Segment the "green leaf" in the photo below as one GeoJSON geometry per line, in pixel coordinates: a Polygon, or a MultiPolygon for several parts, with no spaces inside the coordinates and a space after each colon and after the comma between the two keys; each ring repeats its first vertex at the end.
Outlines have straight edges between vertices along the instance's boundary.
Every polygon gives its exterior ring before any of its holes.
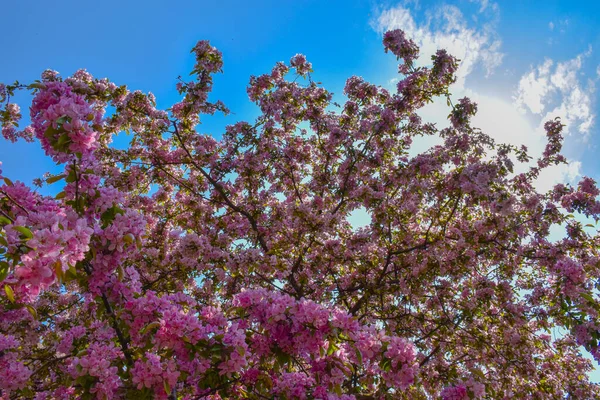
{"type": "Polygon", "coordinates": [[[66,197],[66,192],[64,191],[60,192],[55,196],[55,199],[60,200],[58,199],[62,199],[66,197]]]}
{"type": "Polygon", "coordinates": [[[171,393],[171,389],[167,381],[165,379],[163,382],[163,386],[167,395],[169,395],[171,393]]]}
{"type": "Polygon", "coordinates": [[[63,133],[58,139],[54,147],[55,149],[60,150],[66,149],[71,142],[69,135],[67,133],[63,133]]]}
{"type": "Polygon", "coordinates": [[[29,85],[28,86],[29,89],[42,89],[46,88],[46,85],[38,81],[35,82],[29,85]]]}
{"type": "Polygon", "coordinates": [[[76,175],[74,170],[71,170],[66,178],[66,182],[69,183],[75,182],[76,180],[76,175]]]}
{"type": "Polygon", "coordinates": [[[7,297],[13,304],[15,301],[14,292],[12,288],[8,285],[5,285],[4,288],[7,297]]]}
{"type": "Polygon", "coordinates": [[[7,225],[11,223],[12,221],[8,218],[4,216],[0,216],[0,225],[7,225]]]}
{"type": "Polygon", "coordinates": [[[354,348],[358,362],[362,365],[363,363],[363,359],[361,351],[358,348],[354,347],[354,348]]]}
{"type": "Polygon", "coordinates": [[[291,357],[289,354],[281,352],[281,353],[277,355],[277,360],[280,366],[287,366],[291,361],[291,357]]]}
{"type": "Polygon", "coordinates": [[[9,270],[9,264],[5,261],[0,261],[0,282],[4,280],[8,274],[9,270]]]}
{"type": "Polygon", "coordinates": [[[13,229],[21,233],[21,234],[26,240],[33,238],[33,234],[32,234],[31,230],[23,226],[14,226],[13,229]]]}
{"type": "Polygon", "coordinates": [[[58,259],[54,264],[55,273],[60,283],[61,281],[62,283],[64,277],[64,273],[62,268],[62,264],[58,259]]]}
{"type": "Polygon", "coordinates": [[[49,139],[53,139],[57,134],[61,132],[61,130],[59,129],[55,129],[51,124],[46,130],[44,134],[45,137],[49,139]]]}
{"type": "Polygon", "coordinates": [[[336,394],[340,396],[344,393],[343,392],[340,384],[336,384],[338,385],[335,385],[333,389],[336,394]]]}
{"type": "Polygon", "coordinates": [[[105,211],[101,216],[101,220],[103,224],[103,228],[109,225],[113,221],[117,214],[122,214],[125,212],[117,206],[113,206],[105,211]]]}
{"type": "Polygon", "coordinates": [[[585,299],[589,301],[590,302],[594,303],[595,301],[593,297],[590,294],[586,293],[581,293],[580,296],[585,299]]]}
{"type": "Polygon", "coordinates": [[[28,311],[32,316],[35,319],[37,319],[37,312],[33,306],[27,304],[25,306],[28,311]]]}
{"type": "Polygon", "coordinates": [[[331,356],[335,351],[339,349],[334,342],[335,341],[330,341],[329,344],[329,346],[327,350],[327,356],[331,356]]]}
{"type": "Polygon", "coordinates": [[[13,182],[10,179],[6,177],[3,178],[3,179],[5,183],[9,186],[14,186],[13,182]]]}
{"type": "Polygon", "coordinates": [[[386,372],[390,371],[391,367],[391,360],[386,358],[380,365],[382,370],[386,372]]]}
{"type": "Polygon", "coordinates": [[[123,236],[123,241],[128,244],[132,244],[135,239],[135,237],[130,233],[127,234],[123,236]]]}
{"type": "Polygon", "coordinates": [[[77,272],[74,266],[70,265],[67,271],[65,273],[65,281],[69,281],[77,278],[77,272]]]}
{"type": "Polygon", "coordinates": [[[67,175],[63,174],[60,174],[62,175],[57,175],[49,177],[46,181],[49,184],[51,184],[61,180],[67,175]]]}
{"type": "Polygon", "coordinates": [[[155,321],[151,323],[142,328],[139,332],[140,336],[143,336],[146,332],[155,328],[160,327],[160,322],[156,321],[155,321]]]}

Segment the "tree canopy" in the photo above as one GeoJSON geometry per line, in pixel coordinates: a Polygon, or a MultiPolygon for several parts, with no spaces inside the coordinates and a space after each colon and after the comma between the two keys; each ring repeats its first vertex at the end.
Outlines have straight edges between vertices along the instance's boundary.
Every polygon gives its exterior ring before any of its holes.
{"type": "Polygon", "coordinates": [[[0,175],[0,393],[0,399],[86,399],[511,399],[600,398],[600,389],[587,378],[593,366],[582,350],[599,359],[599,237],[596,227],[582,225],[580,215],[596,220],[600,215],[597,184],[587,177],[575,185],[558,184],[546,194],[536,191],[534,184],[541,170],[563,162],[560,119],[546,122],[548,144],[539,159],[529,155],[526,148],[497,143],[470,123],[478,107],[466,97],[453,104],[449,92],[459,61],[440,49],[426,68],[415,64],[420,49],[399,30],[385,33],[383,46],[400,60],[397,90],[392,92],[353,76],[346,81],[344,105],[333,103],[332,94],[311,78],[312,66],[302,54],[275,65],[271,72],[251,78],[246,93],[261,111],[257,120],[228,126],[220,139],[197,131],[203,115],[229,112],[224,103],[209,99],[214,75],[222,70],[222,53],[203,40],[191,50],[196,60],[191,80],[176,84],[182,99],[167,110],[157,109],[154,96],[94,77],[82,69],[66,79],[49,69],[33,84],[0,85],[2,134],[7,141],[36,140],[64,172],[41,179],[36,184],[63,186],[58,196],[42,195],[34,188],[0,175]],[[417,111],[440,95],[448,99],[449,127],[442,129],[421,120],[417,111]],[[10,100],[18,90],[31,92],[30,125],[19,131],[20,107],[10,100]],[[415,155],[413,140],[437,136],[441,143],[415,155]],[[358,210],[368,216],[368,225],[355,227],[348,218],[358,210]],[[114,135],[125,132],[129,135],[127,148],[111,145],[114,135]],[[567,228],[564,238],[551,238],[550,228],[559,225],[567,228]]]}

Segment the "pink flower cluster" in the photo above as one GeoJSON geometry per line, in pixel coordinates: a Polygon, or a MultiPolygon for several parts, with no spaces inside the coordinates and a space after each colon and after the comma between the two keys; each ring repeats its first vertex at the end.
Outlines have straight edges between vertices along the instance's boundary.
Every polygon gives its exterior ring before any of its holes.
{"type": "Polygon", "coordinates": [[[74,92],[73,88],[65,82],[55,81],[47,81],[41,90],[37,93],[32,102],[31,113],[31,118],[36,137],[39,139],[46,153],[58,161],[64,162],[70,158],[66,152],[88,154],[95,148],[98,134],[91,124],[102,125],[102,111],[94,108],[86,101],[85,97],[74,92]]]}
{"type": "Polygon", "coordinates": [[[254,350],[269,353],[280,350],[284,352],[304,359],[307,363],[312,364],[312,368],[321,384],[333,386],[341,384],[348,372],[342,365],[346,362],[356,363],[359,368],[365,368],[366,374],[382,373],[388,387],[400,390],[408,388],[414,381],[417,368],[415,347],[403,338],[383,335],[372,327],[362,326],[348,314],[340,311],[331,311],[311,301],[303,300],[297,301],[288,296],[260,290],[242,292],[235,297],[235,305],[249,311],[249,323],[257,323],[260,328],[266,331],[267,335],[254,337],[250,347],[254,350]],[[325,374],[325,368],[332,363],[334,358],[339,359],[341,363],[332,368],[330,373],[325,374]],[[378,362],[384,359],[390,363],[391,368],[381,371],[378,362]],[[338,348],[333,353],[315,357],[314,354],[322,354],[324,349],[338,348]]]}
{"type": "Polygon", "coordinates": [[[431,72],[442,85],[449,85],[455,81],[455,74],[457,70],[458,66],[458,60],[454,57],[446,52],[448,51],[442,49],[437,51],[436,55],[432,57],[433,61],[433,66],[431,72]]]}
{"type": "Polygon", "coordinates": [[[470,398],[468,394],[466,386],[463,384],[460,385],[447,387],[441,392],[441,396],[442,400],[469,400],[470,398]]]}
{"type": "Polygon", "coordinates": [[[97,398],[106,398],[110,399],[115,398],[115,395],[121,383],[117,373],[118,369],[114,364],[123,356],[121,351],[111,342],[92,342],[82,353],[69,360],[68,371],[74,379],[83,378],[84,380],[90,377],[95,381],[94,387],[91,389],[91,393],[95,394],[97,398]]]}
{"type": "Polygon", "coordinates": [[[14,221],[4,227],[7,234],[8,250],[17,254],[21,253],[20,258],[21,263],[14,268],[14,279],[22,294],[36,296],[41,290],[49,287],[57,278],[57,274],[65,271],[83,259],[89,248],[90,239],[93,232],[85,220],[80,218],[70,209],[65,209],[32,193],[21,184],[17,183],[13,185],[2,185],[0,189],[11,198],[19,199],[19,203],[15,203],[13,207],[14,212],[17,216],[14,221]],[[26,232],[31,232],[29,237],[26,232]]]}
{"type": "Polygon", "coordinates": [[[384,47],[405,61],[398,67],[402,76],[395,93],[354,76],[345,83],[346,102],[337,108],[332,94],[312,80],[312,66],[302,54],[275,65],[269,73],[251,78],[246,92],[262,111],[256,121],[229,125],[221,139],[198,132],[201,115],[228,111],[221,102],[208,102],[214,75],[222,69],[222,54],[204,40],[195,45],[194,81],[176,84],[183,98],[167,110],[158,110],[155,95],[132,91],[82,70],[63,80],[55,71],[45,71],[33,85],[0,86],[3,128],[10,141],[26,134],[12,131],[20,110],[6,102],[15,90],[33,91],[32,128],[48,155],[64,167],[63,173],[46,178],[46,184],[63,185],[55,197],[40,196],[23,184],[1,176],[0,200],[0,398],[68,399],[72,398],[103,399],[136,398],[225,400],[243,398],[272,398],[330,400],[435,398],[454,400],[489,398],[599,398],[600,389],[587,378],[593,364],[581,355],[580,345],[599,358],[598,285],[600,278],[599,234],[566,212],[600,217],[599,189],[591,178],[583,178],[578,185],[558,185],[549,193],[536,193],[534,182],[542,169],[564,161],[560,120],[547,123],[548,143],[544,155],[525,172],[514,175],[513,164],[531,162],[526,149],[495,142],[469,122],[478,109],[469,99],[461,99],[448,116],[453,126],[439,131],[419,118],[419,107],[451,92],[458,61],[442,49],[432,57],[432,66],[415,66],[419,48],[399,30],[385,33],[384,47]],[[417,155],[411,146],[420,136],[440,136],[440,143],[417,155]],[[127,130],[129,145],[113,147],[110,137],[127,130]],[[566,238],[552,238],[552,226],[566,224],[566,238]],[[369,222],[357,228],[351,220],[359,210],[369,222]],[[571,332],[558,339],[548,333],[557,328],[571,332]]]}
{"type": "Polygon", "coordinates": [[[24,363],[18,360],[18,352],[17,350],[20,344],[14,336],[0,333],[0,391],[9,391],[24,387],[24,386],[30,377],[32,371],[24,365],[24,363]]]}
{"type": "Polygon", "coordinates": [[[469,99],[465,97],[460,99],[458,104],[454,108],[450,115],[450,119],[455,129],[460,129],[466,127],[471,117],[475,115],[477,111],[477,104],[473,102],[469,99]]]}
{"type": "Polygon", "coordinates": [[[175,387],[178,379],[179,373],[176,369],[175,360],[162,360],[160,356],[152,353],[146,353],[144,359],[138,359],[132,369],[132,382],[138,389],[147,388],[153,388],[158,397],[156,398],[165,398],[171,394],[166,392],[166,387],[175,387]]]}
{"type": "Polygon", "coordinates": [[[290,65],[294,68],[299,75],[303,76],[310,72],[312,69],[312,63],[308,62],[305,56],[301,54],[296,54],[298,55],[293,56],[290,61],[290,65]]]}
{"type": "Polygon", "coordinates": [[[384,34],[383,44],[386,52],[389,51],[398,57],[403,59],[406,64],[412,64],[419,54],[419,48],[412,40],[406,37],[404,31],[397,29],[395,30],[389,31],[384,34]]]}

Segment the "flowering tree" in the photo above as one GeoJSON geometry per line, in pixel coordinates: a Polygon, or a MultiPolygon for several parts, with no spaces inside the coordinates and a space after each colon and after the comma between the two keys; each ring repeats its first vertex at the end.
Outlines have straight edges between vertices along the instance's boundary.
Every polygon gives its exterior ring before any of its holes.
{"type": "Polygon", "coordinates": [[[532,162],[527,149],[496,143],[469,123],[477,106],[466,98],[452,106],[448,92],[458,61],[441,49],[433,56],[430,68],[413,66],[419,48],[399,30],[384,36],[384,47],[400,59],[398,91],[393,93],[352,76],[345,85],[346,104],[333,104],[330,93],[310,79],[311,65],[301,54],[275,66],[269,74],[251,78],[247,93],[262,111],[255,123],[240,122],[228,127],[221,140],[195,131],[202,115],[228,111],[221,102],[209,102],[213,75],[222,69],[222,54],[203,40],[195,46],[194,80],[176,85],[183,99],[166,111],[157,110],[154,97],[79,71],[65,80],[50,70],[31,85],[0,85],[2,133],[6,140],[36,140],[64,172],[46,178],[44,184],[65,185],[56,197],[43,196],[25,185],[0,176],[0,398],[70,399],[353,399],[600,398],[600,390],[587,379],[592,363],[579,352],[583,348],[599,359],[598,287],[600,268],[598,233],[582,226],[570,212],[599,219],[600,205],[594,181],[586,177],[576,186],[558,185],[548,193],[537,193],[532,185],[542,169],[566,161],[560,154],[562,124],[557,120],[546,123],[548,143],[542,157],[532,162]],[[416,111],[437,96],[448,96],[451,127],[440,131],[419,118],[416,111]],[[20,108],[10,101],[16,90],[32,91],[31,126],[17,131],[20,108]],[[438,135],[443,143],[415,156],[410,153],[413,138],[438,135]],[[347,217],[358,208],[370,214],[370,224],[357,229],[347,217]],[[126,150],[111,147],[112,136],[127,131],[131,139],[126,150]],[[551,225],[566,225],[567,236],[559,240],[548,238],[551,225]],[[529,163],[522,173],[513,172],[513,162],[529,163]]]}

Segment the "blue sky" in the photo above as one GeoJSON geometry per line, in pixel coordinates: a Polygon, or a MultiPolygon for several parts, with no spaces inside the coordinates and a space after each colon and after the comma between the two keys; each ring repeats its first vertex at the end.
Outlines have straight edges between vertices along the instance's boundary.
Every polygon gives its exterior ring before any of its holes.
{"type": "MultiPolygon", "coordinates": [[[[20,0],[3,4],[3,33],[0,37],[0,82],[32,82],[47,67],[66,76],[83,67],[98,78],[107,77],[116,83],[156,94],[160,107],[166,108],[178,100],[175,86],[177,75],[187,76],[193,63],[189,50],[199,39],[208,39],[224,53],[224,73],[216,78],[213,100],[222,99],[233,112],[230,116],[204,119],[199,130],[219,137],[225,124],[255,118],[257,110],[247,99],[245,91],[249,76],[267,72],[278,61],[286,61],[297,52],[305,54],[315,69],[313,77],[339,96],[347,77],[358,74],[372,82],[393,88],[396,77],[395,59],[383,53],[380,34],[387,29],[401,27],[422,46],[424,64],[438,47],[444,47],[462,60],[458,81],[452,90],[456,98],[468,95],[478,102],[480,112],[474,123],[499,140],[527,145],[535,155],[544,145],[541,125],[546,119],[559,115],[568,124],[565,148],[570,164],[551,171],[540,179],[539,188],[545,189],[558,182],[571,182],[584,174],[600,180],[600,163],[597,156],[600,134],[597,87],[600,79],[600,2],[539,0],[494,2],[489,0],[380,2],[372,1],[228,1],[130,1],[20,0]]],[[[5,176],[28,183],[45,172],[56,168],[36,144],[10,144],[0,138],[0,159],[5,176]]],[[[443,101],[427,107],[422,115],[443,127],[448,110],[443,101]]],[[[21,95],[16,98],[26,113],[28,97],[21,95]]]]}
{"type": "MultiPolygon", "coordinates": [[[[178,75],[186,76],[193,62],[189,49],[200,39],[208,39],[224,53],[225,73],[217,78],[213,98],[223,100],[234,113],[229,116],[204,119],[201,131],[219,136],[225,124],[255,117],[257,109],[247,100],[245,89],[250,75],[267,72],[276,61],[287,60],[298,52],[306,54],[315,69],[314,77],[335,93],[340,94],[346,78],[356,73],[375,83],[394,87],[395,60],[382,52],[381,31],[402,26],[424,48],[424,61],[439,47],[446,47],[463,61],[460,72],[461,78],[453,90],[456,98],[470,94],[480,105],[479,125],[499,140],[526,143],[534,153],[542,148],[543,140],[539,127],[545,118],[560,114],[570,126],[565,148],[572,165],[548,174],[541,189],[558,180],[568,181],[583,173],[600,179],[600,166],[595,155],[598,149],[597,96],[594,90],[600,76],[600,32],[597,17],[600,7],[596,2],[541,1],[497,2],[480,0],[379,2],[371,1],[254,1],[251,6],[246,1],[105,1],[99,2],[22,0],[3,5],[4,34],[0,36],[3,61],[0,65],[0,82],[32,82],[46,68],[55,69],[65,76],[83,67],[97,77],[107,77],[119,84],[154,93],[164,108],[177,101],[175,82],[178,75]]],[[[9,145],[0,138],[0,158],[7,176],[28,182],[53,167],[36,145],[9,145]]],[[[440,104],[431,106],[424,114],[443,126],[447,110],[440,104]]],[[[18,96],[24,106],[29,98],[18,96]]]]}

